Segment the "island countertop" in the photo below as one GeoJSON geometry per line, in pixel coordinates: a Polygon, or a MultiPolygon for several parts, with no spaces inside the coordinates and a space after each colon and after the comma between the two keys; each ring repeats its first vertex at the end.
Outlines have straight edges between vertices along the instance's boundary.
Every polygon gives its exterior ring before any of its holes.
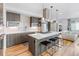
{"type": "Polygon", "coordinates": [[[57,35],[61,34],[59,33],[61,32],[49,32],[47,33],[40,33],[28,34],[28,36],[32,37],[39,40],[40,39],[41,39],[52,36],[57,35]]]}

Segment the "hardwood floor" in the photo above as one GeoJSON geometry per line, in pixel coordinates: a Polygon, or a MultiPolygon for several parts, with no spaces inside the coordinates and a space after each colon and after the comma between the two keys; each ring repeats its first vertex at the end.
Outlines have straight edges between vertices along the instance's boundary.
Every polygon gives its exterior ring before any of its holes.
{"type": "Polygon", "coordinates": [[[27,42],[25,46],[25,42],[24,44],[20,44],[10,47],[6,49],[6,56],[16,56],[20,55],[24,56],[22,55],[26,56],[30,55],[31,56],[32,55],[30,51],[28,50],[28,46],[27,42]]]}
{"type": "MultiPolygon", "coordinates": [[[[54,55],[55,56],[76,56],[74,55],[79,56],[79,45],[77,45],[79,44],[75,45],[76,42],[72,42],[67,40],[64,40],[64,47],[63,45],[61,49],[60,47],[54,55]]],[[[32,53],[30,52],[28,46],[29,48],[28,43],[22,43],[24,44],[20,44],[7,48],[6,51],[6,56],[32,56],[32,53]]],[[[46,51],[41,54],[41,55],[46,56],[50,56],[46,51]]],[[[52,49],[51,48],[47,50],[51,53],[49,54],[52,54],[52,49]]],[[[79,42],[79,41],[78,40],[78,42],[79,42]]]]}

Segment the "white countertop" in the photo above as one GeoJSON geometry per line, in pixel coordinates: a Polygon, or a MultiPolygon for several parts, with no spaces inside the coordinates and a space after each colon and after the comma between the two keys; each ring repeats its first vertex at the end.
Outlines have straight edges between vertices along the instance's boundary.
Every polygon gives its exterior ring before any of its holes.
{"type": "Polygon", "coordinates": [[[48,32],[50,33],[41,34],[43,33],[38,33],[32,34],[28,34],[28,36],[30,36],[39,40],[40,39],[42,39],[48,37],[55,35],[57,35],[61,32],[48,32]]]}
{"type": "Polygon", "coordinates": [[[35,30],[26,29],[28,30],[11,30],[10,29],[6,30],[5,32],[2,32],[1,30],[0,35],[3,34],[15,34],[26,33],[32,33],[37,31],[35,30]]]}
{"type": "Polygon", "coordinates": [[[37,32],[35,30],[31,29],[30,28],[25,30],[21,30],[15,27],[11,27],[13,28],[7,28],[5,32],[5,34],[17,34],[22,33],[26,33],[37,32]]]}
{"type": "Polygon", "coordinates": [[[25,30],[27,31],[9,31],[4,33],[7,34],[14,34],[25,33],[30,33],[35,31],[25,30]]]}

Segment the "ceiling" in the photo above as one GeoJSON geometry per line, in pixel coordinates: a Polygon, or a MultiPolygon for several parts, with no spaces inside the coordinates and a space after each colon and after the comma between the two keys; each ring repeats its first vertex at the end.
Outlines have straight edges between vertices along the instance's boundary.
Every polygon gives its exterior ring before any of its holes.
{"type": "Polygon", "coordinates": [[[35,15],[40,14],[42,17],[42,8],[44,8],[45,7],[50,9],[50,5],[51,5],[55,6],[53,8],[53,12],[52,15],[53,13],[53,18],[57,16],[57,17],[62,18],[68,18],[72,17],[70,18],[79,17],[79,3],[50,3],[52,4],[48,3],[43,3],[45,4],[41,3],[7,3],[6,6],[8,7],[15,8],[19,11],[20,10],[29,11],[27,12],[38,13],[35,15]],[[56,12],[56,10],[57,9],[60,11],[56,12]]]}
{"type": "Polygon", "coordinates": [[[16,10],[17,12],[19,11],[19,12],[21,12],[21,13],[27,13],[27,14],[32,16],[34,15],[34,16],[37,16],[37,15],[40,16],[42,14],[42,4],[41,3],[6,3],[6,7],[8,7],[8,9],[10,9],[13,10],[14,7],[14,10],[16,10]],[[33,14],[33,15],[32,15],[33,14]],[[39,14],[39,15],[38,14],[39,14]]]}
{"type": "Polygon", "coordinates": [[[56,4],[56,8],[60,10],[60,13],[61,11],[64,15],[65,13],[65,16],[70,18],[79,17],[79,3],[65,3],[61,4],[56,4]]]}

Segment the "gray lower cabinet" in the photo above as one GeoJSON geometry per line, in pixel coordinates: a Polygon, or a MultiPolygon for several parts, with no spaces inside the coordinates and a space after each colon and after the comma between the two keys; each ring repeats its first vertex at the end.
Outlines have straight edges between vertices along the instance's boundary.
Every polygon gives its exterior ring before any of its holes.
{"type": "MultiPolygon", "coordinates": [[[[6,38],[7,38],[6,41],[6,46],[8,47],[13,45],[14,41],[13,42],[14,37],[12,37],[12,35],[7,35],[6,38]]],[[[13,36],[14,36],[15,35],[13,35],[13,36]]]]}
{"type": "Polygon", "coordinates": [[[4,55],[3,54],[3,39],[0,39],[0,56],[4,55]]]}
{"type": "Polygon", "coordinates": [[[6,38],[6,46],[9,47],[10,47],[17,44],[22,43],[28,41],[24,38],[23,34],[9,34],[11,35],[7,35],[6,38]]]}
{"type": "Polygon", "coordinates": [[[16,37],[19,37],[15,35],[17,34],[13,34],[11,35],[7,35],[6,38],[7,36],[6,45],[8,47],[15,45],[15,44],[19,42],[17,40],[18,38],[16,37]]]}
{"type": "Polygon", "coordinates": [[[0,42],[0,49],[3,49],[3,39],[1,39],[0,42]]]}

